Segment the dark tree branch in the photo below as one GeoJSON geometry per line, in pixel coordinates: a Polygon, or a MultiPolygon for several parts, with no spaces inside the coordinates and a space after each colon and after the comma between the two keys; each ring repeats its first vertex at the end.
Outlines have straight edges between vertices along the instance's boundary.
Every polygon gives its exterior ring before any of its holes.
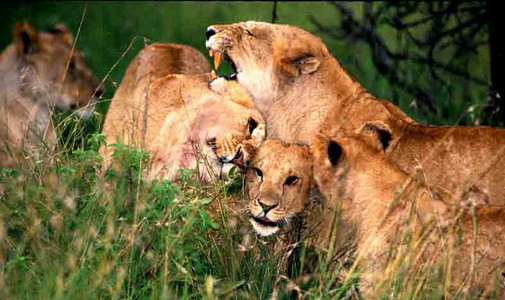
{"type": "Polygon", "coordinates": [[[416,80],[409,80],[402,68],[408,62],[417,64],[426,68],[436,85],[451,90],[450,86],[442,79],[444,73],[456,76],[475,84],[490,86],[488,81],[471,75],[467,71],[470,59],[459,60],[469,53],[478,53],[477,48],[486,43],[487,39],[477,39],[486,29],[485,7],[484,3],[447,2],[427,3],[398,2],[390,3],[364,3],[361,18],[356,17],[354,11],[344,4],[335,1],[333,5],[341,15],[339,26],[327,26],[322,24],[313,17],[309,18],[319,31],[337,40],[345,39],[363,41],[370,47],[374,64],[378,71],[389,79],[393,83],[409,93],[414,95],[432,111],[436,111],[433,97],[419,88],[416,80]],[[399,35],[405,37],[406,46],[390,48],[378,30],[383,25],[396,29],[399,35]],[[439,54],[442,50],[451,51],[450,59],[446,62],[442,62],[439,54]],[[405,21],[410,17],[421,12],[426,16],[413,20],[405,21]],[[419,26],[428,26],[423,35],[419,36],[419,26]],[[409,49],[409,41],[418,47],[409,49]]]}
{"type": "Polygon", "coordinates": [[[277,8],[277,1],[274,1],[274,4],[272,14],[272,23],[275,23],[277,19],[277,12],[276,14],[277,8]]]}

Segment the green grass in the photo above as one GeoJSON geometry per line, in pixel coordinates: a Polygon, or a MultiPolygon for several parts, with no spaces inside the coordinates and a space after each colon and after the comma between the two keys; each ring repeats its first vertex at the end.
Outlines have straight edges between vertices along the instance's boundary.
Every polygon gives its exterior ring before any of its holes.
{"type": "MultiPolygon", "coordinates": [[[[333,260],[334,250],[316,253],[302,241],[289,257],[286,249],[276,250],[277,237],[258,238],[247,220],[246,205],[242,191],[242,173],[232,170],[228,179],[203,185],[196,179],[196,170],[180,170],[180,179],[174,182],[165,180],[146,182],[144,176],[149,160],[148,153],[123,145],[107,145],[114,148],[112,165],[108,170],[102,171],[102,158],[97,151],[105,139],[101,133],[87,137],[85,148],[65,149],[53,156],[53,162],[44,161],[35,163],[29,170],[0,169],[0,299],[292,299],[298,295],[304,299],[359,299],[359,269],[354,268],[354,254],[349,253],[340,260],[333,260]]],[[[437,261],[422,265],[416,264],[414,247],[423,248],[423,239],[416,239],[416,246],[411,232],[399,232],[398,239],[404,241],[407,248],[392,245],[390,270],[381,278],[382,293],[376,298],[385,299],[444,299],[446,263],[437,261]]],[[[473,299],[465,295],[456,299],[473,299]]]]}
{"type": "MultiPolygon", "coordinates": [[[[97,134],[87,139],[87,149],[78,147],[55,155],[53,163],[43,162],[28,171],[1,168],[0,179],[1,196],[0,203],[0,298],[5,299],[220,299],[264,299],[270,297],[277,281],[277,293],[281,296],[290,292],[279,287],[286,283],[278,266],[283,258],[272,255],[271,243],[264,245],[258,239],[245,219],[245,204],[241,192],[241,174],[235,174],[232,179],[203,186],[194,178],[192,170],[181,170],[181,179],[176,182],[164,181],[145,182],[142,174],[149,157],[147,153],[122,145],[115,145],[113,165],[107,172],[101,173],[102,157],[97,153],[104,136],[97,134]]],[[[329,290],[330,281],[310,292],[312,298],[319,296],[331,297],[336,292],[329,290]]],[[[321,273],[321,279],[329,275],[321,273]]]]}

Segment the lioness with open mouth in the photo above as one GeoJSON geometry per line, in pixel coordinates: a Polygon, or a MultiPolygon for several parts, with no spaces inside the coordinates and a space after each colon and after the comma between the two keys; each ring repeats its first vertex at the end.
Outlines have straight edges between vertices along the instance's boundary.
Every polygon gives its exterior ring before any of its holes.
{"type": "Polygon", "coordinates": [[[333,126],[343,127],[339,130],[356,129],[366,120],[385,120],[392,116],[412,121],[400,109],[388,102],[377,99],[371,95],[343,69],[339,63],[331,54],[321,39],[295,26],[249,21],[234,24],[209,26],[206,34],[207,38],[206,45],[218,66],[222,59],[229,61],[235,72],[231,77],[236,79],[252,96],[258,110],[265,116],[269,129],[269,135],[288,142],[300,142],[309,143],[312,137],[322,129],[328,115],[335,111],[339,112],[331,122],[333,126]]]}
{"type": "Polygon", "coordinates": [[[208,26],[206,45],[218,64],[223,58],[229,61],[237,73],[233,76],[252,96],[257,109],[265,116],[270,135],[288,142],[302,142],[309,143],[314,136],[320,133],[330,136],[352,134],[366,123],[376,121],[389,125],[395,147],[394,154],[387,158],[411,175],[417,169],[423,169],[429,182],[441,185],[458,193],[464,193],[464,186],[475,184],[489,195],[489,204],[505,204],[505,129],[485,127],[419,127],[397,107],[389,102],[375,98],[348,74],[331,54],[321,39],[295,26],[249,21],[233,24],[208,26]],[[482,169],[487,161],[493,161],[487,169],[482,169]]]}

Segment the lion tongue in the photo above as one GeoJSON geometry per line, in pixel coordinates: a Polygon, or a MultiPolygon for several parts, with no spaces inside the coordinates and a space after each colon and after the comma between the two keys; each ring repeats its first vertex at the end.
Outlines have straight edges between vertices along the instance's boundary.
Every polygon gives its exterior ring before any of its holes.
{"type": "Polygon", "coordinates": [[[265,224],[271,225],[275,225],[275,222],[264,216],[264,217],[259,218],[259,220],[265,224]]]}
{"type": "Polygon", "coordinates": [[[222,60],[223,54],[219,52],[214,52],[214,66],[215,70],[218,70],[221,62],[222,60]]]}

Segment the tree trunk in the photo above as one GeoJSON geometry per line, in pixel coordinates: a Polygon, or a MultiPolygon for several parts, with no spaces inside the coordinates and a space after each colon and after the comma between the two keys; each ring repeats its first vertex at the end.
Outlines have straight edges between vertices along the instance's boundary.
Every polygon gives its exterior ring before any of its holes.
{"type": "Polygon", "coordinates": [[[487,13],[489,28],[489,41],[491,72],[491,84],[488,101],[488,105],[484,111],[484,119],[486,123],[496,126],[505,126],[505,101],[503,98],[505,95],[504,87],[505,89],[505,51],[504,46],[505,44],[500,41],[502,34],[502,16],[500,8],[499,1],[487,0],[487,13]]]}

